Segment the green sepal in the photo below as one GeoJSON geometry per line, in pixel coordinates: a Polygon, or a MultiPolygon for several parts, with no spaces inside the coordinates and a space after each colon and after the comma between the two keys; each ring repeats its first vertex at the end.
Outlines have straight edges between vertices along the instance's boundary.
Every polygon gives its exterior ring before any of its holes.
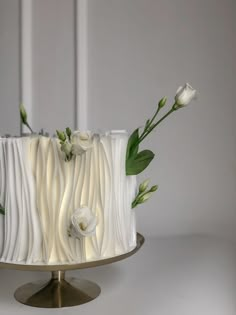
{"type": "Polygon", "coordinates": [[[126,161],[126,175],[136,175],[140,173],[145,169],[147,168],[147,167],[153,159],[155,155],[152,151],[148,150],[145,150],[138,153],[135,158],[131,158],[127,160],[126,161]]]}
{"type": "Polygon", "coordinates": [[[66,129],[66,133],[69,139],[70,140],[72,132],[70,128],[68,126],[66,129]]]}
{"type": "Polygon", "coordinates": [[[23,124],[27,124],[27,113],[22,103],[20,106],[20,114],[21,120],[23,124]]]}
{"type": "Polygon", "coordinates": [[[164,97],[159,101],[158,106],[160,109],[165,106],[167,99],[167,97],[164,97]]]}

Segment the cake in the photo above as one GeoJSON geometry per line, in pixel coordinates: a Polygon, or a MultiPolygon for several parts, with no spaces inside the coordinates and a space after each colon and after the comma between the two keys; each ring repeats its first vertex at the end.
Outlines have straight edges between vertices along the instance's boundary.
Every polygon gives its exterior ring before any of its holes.
{"type": "Polygon", "coordinates": [[[89,149],[67,162],[58,139],[36,135],[21,137],[0,138],[0,204],[4,205],[6,215],[0,217],[0,258],[0,262],[27,264],[70,264],[102,259],[127,253],[136,247],[136,236],[135,213],[131,207],[136,191],[136,176],[126,176],[125,169],[125,157],[128,138],[127,131],[112,131],[105,134],[95,134],[91,136],[89,149]]]}
{"type": "Polygon", "coordinates": [[[188,83],[177,90],[173,106],[158,121],[156,117],[166,104],[166,97],[161,99],[152,118],[147,120],[142,131],[138,128],[129,136],[126,131],[112,131],[101,134],[77,131],[72,132],[69,127],[64,131],[57,131],[57,138],[35,133],[29,125],[24,107],[20,107],[21,122],[31,130],[32,134],[18,137],[0,137],[0,262],[19,264],[53,265],[66,264],[75,264],[109,258],[131,252],[136,246],[136,225],[134,208],[148,200],[153,192],[157,190],[157,184],[149,188],[149,179],[137,186],[137,175],[145,170],[154,157],[154,153],[149,150],[140,151],[140,144],[167,116],[179,109],[184,107],[195,97],[196,91],[188,83]]]}

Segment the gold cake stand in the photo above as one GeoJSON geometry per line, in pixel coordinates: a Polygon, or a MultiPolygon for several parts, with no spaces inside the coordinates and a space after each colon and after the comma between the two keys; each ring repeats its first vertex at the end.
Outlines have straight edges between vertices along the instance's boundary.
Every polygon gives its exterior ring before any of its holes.
{"type": "Polygon", "coordinates": [[[135,249],[125,254],[106,259],[77,264],[57,265],[29,265],[5,263],[0,263],[0,268],[29,271],[49,271],[53,274],[49,281],[42,280],[26,284],[20,287],[16,290],[14,295],[17,301],[30,306],[44,308],[57,308],[74,306],[83,304],[93,300],[100,294],[101,290],[99,286],[95,283],[90,281],[73,278],[69,278],[65,280],[65,272],[70,270],[90,268],[104,265],[116,262],[132,256],[134,254],[140,249],[144,242],[144,238],[141,234],[137,233],[137,245],[135,249]]]}

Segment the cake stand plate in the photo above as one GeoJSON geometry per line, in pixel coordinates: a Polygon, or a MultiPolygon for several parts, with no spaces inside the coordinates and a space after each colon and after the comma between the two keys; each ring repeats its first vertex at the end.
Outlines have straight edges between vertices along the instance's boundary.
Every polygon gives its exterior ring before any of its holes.
{"type": "Polygon", "coordinates": [[[0,268],[34,271],[49,271],[53,274],[49,281],[38,281],[26,284],[20,287],[16,290],[14,295],[17,301],[30,306],[44,308],[57,308],[74,306],[83,304],[93,300],[100,294],[101,290],[97,284],[90,281],[73,278],[65,279],[65,272],[69,270],[82,269],[95,267],[119,261],[129,257],[136,253],[140,249],[144,242],[144,238],[141,234],[137,233],[137,245],[135,249],[125,254],[106,259],[77,264],[57,265],[28,265],[4,263],[0,263],[0,268]]]}

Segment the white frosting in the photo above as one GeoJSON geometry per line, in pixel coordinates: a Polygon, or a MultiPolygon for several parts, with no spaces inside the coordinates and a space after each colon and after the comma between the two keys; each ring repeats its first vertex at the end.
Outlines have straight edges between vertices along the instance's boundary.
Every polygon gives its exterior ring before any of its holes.
{"type": "Polygon", "coordinates": [[[37,264],[57,264],[79,262],[101,259],[125,253],[133,249],[136,245],[136,232],[135,215],[131,207],[136,191],[136,177],[125,175],[125,157],[128,138],[128,133],[116,131],[93,137],[93,148],[69,162],[64,162],[64,157],[57,139],[38,136],[19,138],[0,138],[0,203],[5,206],[6,214],[0,218],[0,257],[1,261],[16,263],[37,264]],[[67,232],[73,212],[85,204],[99,218],[95,235],[81,239],[69,237],[67,232]]]}

